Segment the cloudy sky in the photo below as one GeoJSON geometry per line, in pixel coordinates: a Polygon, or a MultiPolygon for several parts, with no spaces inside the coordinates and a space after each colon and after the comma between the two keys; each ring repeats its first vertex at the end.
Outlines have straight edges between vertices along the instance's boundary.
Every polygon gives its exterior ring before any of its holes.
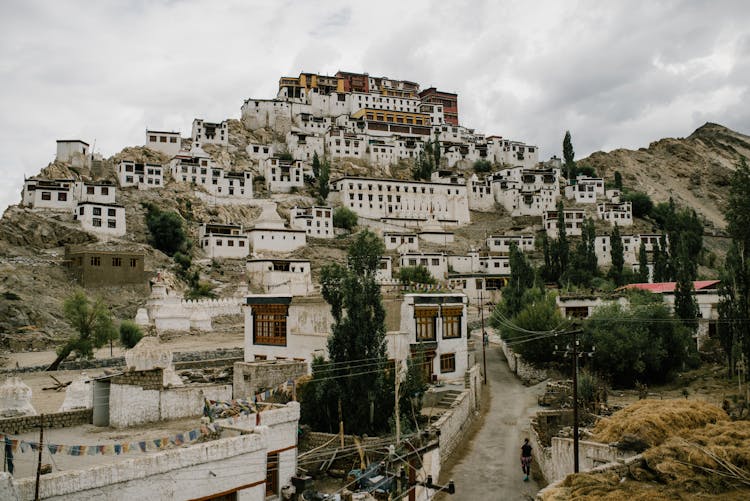
{"type": "Polygon", "coordinates": [[[0,210],[19,201],[23,178],[35,174],[55,157],[55,139],[76,137],[95,145],[97,151],[108,157],[126,146],[143,144],[145,128],[188,131],[195,116],[211,121],[238,117],[243,99],[250,97],[273,98],[280,75],[297,75],[300,71],[333,74],[339,69],[414,81],[459,93],[460,122],[479,131],[538,144],[543,159],[560,152],[564,130],[571,129],[578,158],[597,150],[647,146],[650,141],[667,136],[685,136],[708,120],[750,134],[750,1],[644,1],[396,1],[215,1],[183,0],[77,1],[1,0],[0,9],[0,210]]]}

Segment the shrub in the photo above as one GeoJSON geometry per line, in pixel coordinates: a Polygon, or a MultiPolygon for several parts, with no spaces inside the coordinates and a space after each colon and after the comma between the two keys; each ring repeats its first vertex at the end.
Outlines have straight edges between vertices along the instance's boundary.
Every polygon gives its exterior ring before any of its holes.
{"type": "Polygon", "coordinates": [[[590,177],[596,177],[597,175],[596,171],[592,166],[586,165],[578,165],[577,168],[577,174],[580,175],[584,175],[590,177]]]}
{"type": "Polygon", "coordinates": [[[174,255],[177,251],[184,251],[188,246],[188,240],[182,223],[182,219],[175,211],[161,211],[159,208],[152,205],[147,205],[148,212],[146,216],[146,222],[150,233],[153,246],[170,256],[174,255]]]}
{"type": "Polygon", "coordinates": [[[429,271],[425,266],[419,265],[420,266],[408,267],[402,267],[399,271],[399,280],[403,283],[407,284],[411,283],[430,284],[434,284],[436,281],[429,271]]]}
{"type": "Polygon", "coordinates": [[[143,335],[141,330],[134,322],[126,320],[120,323],[119,333],[120,341],[123,346],[129,349],[134,347],[142,339],[143,335]]]}
{"type": "Polygon", "coordinates": [[[484,173],[488,172],[492,169],[492,165],[489,161],[482,159],[478,159],[473,163],[473,168],[476,173],[484,173]]]}
{"type": "Polygon", "coordinates": [[[640,218],[650,215],[654,207],[653,202],[647,194],[642,192],[633,191],[625,194],[622,197],[624,201],[628,201],[632,203],[633,216],[640,218]]]}
{"type": "Polygon", "coordinates": [[[17,294],[13,292],[9,291],[5,291],[2,295],[6,300],[17,301],[21,299],[21,297],[17,294]]]}
{"type": "Polygon", "coordinates": [[[358,217],[357,217],[356,213],[345,207],[339,207],[334,210],[333,217],[333,223],[334,227],[347,229],[348,230],[352,230],[357,224],[358,217]]]}

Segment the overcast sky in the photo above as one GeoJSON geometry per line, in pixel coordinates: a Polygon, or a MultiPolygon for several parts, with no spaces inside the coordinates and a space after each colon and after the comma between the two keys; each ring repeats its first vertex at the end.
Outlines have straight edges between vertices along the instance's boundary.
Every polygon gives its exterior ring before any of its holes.
{"type": "Polygon", "coordinates": [[[24,176],[34,175],[54,158],[56,138],[81,138],[107,157],[130,145],[143,145],[146,127],[189,133],[193,117],[214,121],[238,117],[241,104],[246,97],[274,98],[279,77],[304,71],[332,74],[339,69],[414,81],[458,93],[460,122],[483,133],[500,135],[540,146],[542,159],[560,153],[564,130],[570,129],[578,159],[596,150],[641,147],[660,137],[686,136],[706,121],[718,122],[741,132],[750,133],[750,1],[701,2],[695,1],[553,1],[549,2],[381,0],[377,2],[327,1],[204,1],[192,0],[70,1],[4,0],[0,1],[0,210],[19,201],[24,176]]]}

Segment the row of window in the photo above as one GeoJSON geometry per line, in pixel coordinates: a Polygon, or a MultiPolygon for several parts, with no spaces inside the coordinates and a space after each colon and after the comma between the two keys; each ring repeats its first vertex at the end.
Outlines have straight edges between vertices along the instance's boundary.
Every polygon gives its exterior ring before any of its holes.
{"type": "Polygon", "coordinates": [[[415,308],[416,338],[417,342],[430,341],[435,341],[437,338],[437,319],[439,315],[442,317],[442,325],[443,327],[442,338],[445,339],[461,338],[461,322],[463,311],[463,306],[443,306],[442,308],[434,307],[427,307],[415,308]]]}
{"type": "MultiPolygon", "coordinates": [[[[90,259],[90,265],[97,267],[101,266],[102,262],[102,258],[98,256],[91,256],[90,259]]],[[[122,258],[118,257],[111,257],[111,267],[122,267],[122,258]]],[[[134,269],[137,265],[137,258],[129,258],[129,266],[134,269]]]]}
{"type": "MultiPolygon", "coordinates": [[[[146,179],[146,184],[153,185],[161,185],[161,180],[158,178],[152,178],[150,177],[146,179]]],[[[134,177],[132,176],[126,176],[125,182],[128,183],[133,183],[134,181],[134,177]]],[[[139,183],[144,183],[144,179],[142,175],[139,178],[139,183]]]]}
{"type": "Polygon", "coordinates": [[[167,139],[169,141],[168,142],[173,144],[177,143],[177,137],[173,136],[169,137],[165,136],[158,136],[154,135],[150,135],[149,137],[149,141],[154,143],[158,141],[158,142],[163,143],[167,143],[167,139]]]}
{"type": "MultiPolygon", "coordinates": [[[[394,191],[398,193],[399,192],[409,193],[434,194],[435,187],[415,186],[406,186],[396,185],[394,191]]],[[[391,185],[385,185],[385,191],[382,184],[372,185],[374,184],[367,184],[367,190],[372,192],[373,190],[390,192],[392,187],[391,185]]],[[[349,190],[355,190],[355,185],[352,183],[348,183],[349,190]]],[[[357,184],[357,190],[362,191],[363,189],[363,184],[357,184]]],[[[447,195],[453,194],[450,188],[447,188],[447,195]]],[[[459,189],[455,188],[455,194],[459,194],[459,189]]]]}

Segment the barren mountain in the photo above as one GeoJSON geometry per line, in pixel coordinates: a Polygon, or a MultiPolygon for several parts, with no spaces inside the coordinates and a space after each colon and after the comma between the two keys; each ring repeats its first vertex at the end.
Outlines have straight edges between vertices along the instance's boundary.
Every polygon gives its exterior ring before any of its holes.
{"type": "Polygon", "coordinates": [[[611,181],[616,170],[623,175],[623,184],[627,187],[645,192],[656,202],[666,201],[672,196],[678,204],[693,207],[705,220],[708,225],[718,229],[725,228],[723,213],[732,172],[742,156],[750,158],[750,136],[736,132],[718,124],[706,123],[686,138],[665,138],[651,143],[648,148],[641,148],[637,150],[617,149],[610,152],[597,152],[579,161],[579,165],[589,165],[595,168],[598,174],[611,181]]]}

